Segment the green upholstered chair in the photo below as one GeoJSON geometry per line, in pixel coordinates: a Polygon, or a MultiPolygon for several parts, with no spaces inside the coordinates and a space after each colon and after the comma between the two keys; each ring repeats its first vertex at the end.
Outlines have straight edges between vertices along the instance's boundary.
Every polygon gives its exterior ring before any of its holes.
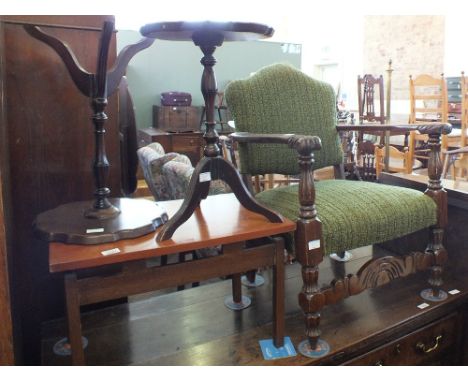
{"type": "Polygon", "coordinates": [[[339,130],[352,130],[353,126],[336,126],[336,111],[334,91],[330,85],[311,78],[295,68],[282,64],[276,64],[262,69],[247,79],[232,81],[226,90],[226,101],[234,119],[237,132],[230,136],[238,142],[240,163],[239,169],[245,180],[255,175],[270,173],[290,175],[300,174],[299,184],[263,191],[254,196],[264,205],[297,222],[293,243],[296,258],[302,266],[303,287],[299,294],[299,303],[305,315],[307,339],[298,346],[303,354],[313,357],[325,355],[328,344],[319,337],[320,310],[326,305],[417,271],[430,268],[432,272],[429,281],[431,287],[423,292],[426,298],[443,298],[447,295],[440,289],[442,265],[447,257],[442,241],[443,228],[447,219],[447,198],[440,181],[440,136],[450,131],[451,125],[402,126],[401,129],[416,129],[430,134],[431,160],[429,167],[429,185],[426,192],[369,182],[343,180],[343,155],[339,138],[339,130]],[[427,228],[432,233],[425,252],[413,252],[405,256],[389,256],[372,259],[355,275],[349,275],[322,288],[318,286],[319,263],[329,254],[387,241],[427,228]],[[313,171],[326,166],[334,166],[336,179],[314,182],[313,171]]]}

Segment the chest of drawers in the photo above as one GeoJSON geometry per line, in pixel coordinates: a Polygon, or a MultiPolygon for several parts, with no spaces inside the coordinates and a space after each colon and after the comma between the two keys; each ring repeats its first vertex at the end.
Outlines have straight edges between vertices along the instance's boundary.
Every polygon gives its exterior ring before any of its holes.
{"type": "Polygon", "coordinates": [[[175,152],[187,155],[191,161],[193,166],[195,166],[202,156],[204,143],[202,132],[198,131],[176,132],[174,133],[153,128],[147,128],[138,130],[139,142],[139,147],[147,145],[153,142],[157,142],[162,145],[166,153],[171,152],[175,152]]]}
{"type": "Polygon", "coordinates": [[[390,365],[396,366],[407,365],[434,365],[457,364],[457,360],[453,359],[459,355],[461,324],[462,314],[455,312],[452,314],[427,325],[415,331],[368,352],[345,363],[343,365],[370,366],[375,365],[379,366],[390,365]]]}

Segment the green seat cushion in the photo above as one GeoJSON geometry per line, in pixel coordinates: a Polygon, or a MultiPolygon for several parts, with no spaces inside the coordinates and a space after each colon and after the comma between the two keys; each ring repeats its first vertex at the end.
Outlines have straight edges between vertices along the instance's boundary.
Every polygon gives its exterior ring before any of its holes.
{"type": "MultiPolygon", "coordinates": [[[[379,243],[406,235],[424,228],[432,226],[436,223],[436,204],[431,198],[418,191],[406,188],[361,181],[333,180],[324,180],[315,183],[316,193],[316,205],[318,216],[322,223],[323,242],[325,255],[373,244],[379,243]]],[[[259,193],[255,196],[261,203],[288,218],[295,221],[299,216],[298,184],[286,187],[281,187],[259,193]]]]}

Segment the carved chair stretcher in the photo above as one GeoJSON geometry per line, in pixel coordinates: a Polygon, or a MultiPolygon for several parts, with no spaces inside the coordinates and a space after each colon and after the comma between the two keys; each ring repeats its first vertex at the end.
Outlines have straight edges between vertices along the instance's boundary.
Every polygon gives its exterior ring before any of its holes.
{"type": "Polygon", "coordinates": [[[371,126],[375,131],[396,130],[409,131],[416,130],[429,136],[430,157],[429,162],[429,184],[425,193],[409,189],[373,183],[343,180],[343,156],[339,142],[338,130],[352,130],[353,126],[336,126],[333,89],[329,85],[313,79],[289,66],[279,64],[264,68],[248,79],[231,82],[226,91],[227,104],[233,115],[238,130],[243,132],[230,135],[239,144],[240,172],[253,175],[265,173],[300,174],[300,184],[265,191],[256,195],[257,200],[266,206],[297,222],[294,238],[294,250],[297,259],[302,266],[303,287],[299,294],[299,304],[304,312],[307,340],[298,346],[303,354],[313,357],[324,355],[328,344],[320,338],[320,312],[325,305],[331,304],[369,288],[378,286],[420,270],[430,268],[432,272],[429,282],[431,287],[426,294],[429,298],[442,297],[444,292],[440,290],[442,266],[448,256],[442,244],[443,230],[447,223],[446,193],[440,182],[441,168],[439,156],[441,134],[448,134],[452,127],[446,123],[416,126],[371,126]],[[404,257],[387,256],[369,261],[358,273],[332,282],[329,287],[322,288],[318,286],[319,265],[327,254],[379,243],[415,232],[430,227],[430,239],[425,252],[414,252],[404,257]],[[335,166],[335,177],[342,179],[314,182],[313,170],[330,165],[335,166]]]}

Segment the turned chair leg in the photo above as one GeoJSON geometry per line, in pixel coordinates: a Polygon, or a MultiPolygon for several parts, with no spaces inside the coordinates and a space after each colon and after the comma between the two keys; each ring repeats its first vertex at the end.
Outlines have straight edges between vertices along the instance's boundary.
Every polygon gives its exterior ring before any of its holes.
{"type": "Polygon", "coordinates": [[[325,304],[325,297],[318,286],[319,267],[316,265],[314,266],[303,266],[302,273],[303,281],[304,283],[303,288],[299,295],[299,303],[304,313],[307,339],[299,344],[298,349],[303,355],[312,358],[318,358],[324,356],[329,352],[330,348],[327,342],[321,339],[320,340],[321,330],[319,329],[320,319],[320,312],[325,304]]]}
{"type": "Polygon", "coordinates": [[[426,255],[431,256],[431,275],[428,281],[431,288],[421,291],[421,296],[425,299],[432,301],[441,301],[447,299],[447,293],[441,290],[442,280],[442,266],[447,260],[447,252],[443,245],[443,239],[444,229],[447,225],[447,193],[443,188],[441,180],[441,174],[442,172],[440,156],[440,133],[430,133],[428,141],[429,152],[428,171],[429,182],[425,194],[432,198],[437,205],[437,224],[432,228],[430,242],[426,250],[426,255]]]}
{"type": "Polygon", "coordinates": [[[443,270],[443,266],[447,260],[447,253],[442,243],[444,230],[440,228],[432,229],[432,238],[431,242],[426,250],[426,255],[434,257],[430,269],[431,274],[428,281],[430,288],[426,289],[421,292],[421,297],[430,301],[443,301],[448,297],[447,293],[441,289],[443,282],[442,276],[443,270]]]}

